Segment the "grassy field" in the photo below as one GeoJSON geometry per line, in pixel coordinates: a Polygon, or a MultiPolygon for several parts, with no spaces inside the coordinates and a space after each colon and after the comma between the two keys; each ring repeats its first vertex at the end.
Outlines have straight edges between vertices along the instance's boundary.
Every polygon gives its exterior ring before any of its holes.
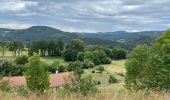
{"type": "Polygon", "coordinates": [[[112,64],[104,65],[102,65],[105,69],[103,73],[101,73],[103,74],[99,73],[94,69],[96,68],[90,69],[86,69],[84,70],[84,74],[82,76],[84,77],[89,75],[93,75],[92,76],[93,79],[101,82],[101,85],[98,85],[98,89],[103,93],[112,93],[122,91],[126,90],[125,89],[123,85],[124,83],[124,77],[118,74],[122,73],[120,74],[125,74],[126,70],[125,72],[125,65],[124,67],[125,61],[126,60],[118,60],[116,61],[112,61],[112,64]],[[109,85],[108,79],[109,81],[109,76],[112,74],[114,74],[118,80],[118,83],[110,84],[109,85]],[[97,72],[93,73],[91,72],[94,70],[97,72]]]}

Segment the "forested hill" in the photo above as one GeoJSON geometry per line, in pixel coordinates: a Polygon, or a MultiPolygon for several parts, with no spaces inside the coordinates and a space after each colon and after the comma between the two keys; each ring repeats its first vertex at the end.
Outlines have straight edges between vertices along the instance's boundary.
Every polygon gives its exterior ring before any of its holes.
{"type": "Polygon", "coordinates": [[[86,45],[98,45],[102,46],[113,47],[117,46],[125,48],[130,49],[134,47],[139,44],[146,44],[150,45],[155,39],[156,37],[160,35],[161,31],[154,31],[136,32],[117,31],[115,32],[108,32],[102,33],[104,32],[94,33],[75,33],[65,32],[51,27],[45,26],[35,26],[25,29],[10,29],[0,28],[0,41],[5,41],[3,40],[10,41],[16,40],[19,41],[23,41],[27,42],[41,40],[56,40],[61,39],[66,42],[68,42],[73,39],[75,38],[79,38],[83,40],[84,41],[86,45]]]}
{"type": "Polygon", "coordinates": [[[26,41],[41,40],[52,40],[61,39],[67,41],[71,40],[71,39],[79,37],[76,34],[62,31],[51,27],[43,26],[34,26],[26,29],[18,29],[14,30],[10,29],[2,29],[1,27],[0,32],[0,39],[3,40],[17,40],[26,41]]]}

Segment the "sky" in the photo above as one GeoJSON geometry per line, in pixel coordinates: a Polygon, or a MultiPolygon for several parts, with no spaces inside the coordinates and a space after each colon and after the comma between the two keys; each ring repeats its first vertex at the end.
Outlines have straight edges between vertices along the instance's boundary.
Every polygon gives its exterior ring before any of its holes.
{"type": "Polygon", "coordinates": [[[10,28],[21,29],[39,25],[42,26],[50,26],[64,31],[73,32],[108,32],[117,31],[121,30],[134,32],[139,31],[163,30],[164,30],[170,27],[170,0],[0,0],[0,28],[10,28]]]}

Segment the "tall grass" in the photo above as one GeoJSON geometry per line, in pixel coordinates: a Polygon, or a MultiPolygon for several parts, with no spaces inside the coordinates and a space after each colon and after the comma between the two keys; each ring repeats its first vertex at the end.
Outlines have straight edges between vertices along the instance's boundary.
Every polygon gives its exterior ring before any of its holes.
{"type": "Polygon", "coordinates": [[[126,92],[119,92],[112,94],[107,94],[103,93],[90,96],[84,96],[73,94],[60,96],[55,92],[54,92],[47,94],[38,96],[34,94],[29,94],[29,96],[24,96],[18,95],[14,93],[6,93],[0,92],[0,100],[170,100],[170,95],[169,93],[151,92],[147,93],[143,92],[132,93],[126,92]]]}

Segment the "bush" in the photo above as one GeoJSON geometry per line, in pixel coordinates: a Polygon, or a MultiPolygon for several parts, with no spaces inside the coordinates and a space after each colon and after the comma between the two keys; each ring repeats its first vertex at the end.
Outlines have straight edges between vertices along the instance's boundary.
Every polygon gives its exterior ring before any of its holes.
{"type": "Polygon", "coordinates": [[[97,85],[100,85],[101,83],[101,81],[97,81],[97,85]]]}
{"type": "Polygon", "coordinates": [[[95,70],[92,70],[92,73],[95,73],[95,70]]]}
{"type": "Polygon", "coordinates": [[[24,55],[24,56],[17,57],[15,61],[17,63],[15,64],[22,65],[26,65],[24,64],[28,63],[28,57],[24,55]]]}
{"type": "Polygon", "coordinates": [[[28,91],[26,87],[24,86],[15,86],[14,88],[14,92],[15,92],[20,95],[25,96],[29,95],[28,94],[28,91]]]}
{"type": "Polygon", "coordinates": [[[78,61],[74,62],[69,63],[68,67],[68,71],[74,71],[75,74],[79,76],[78,77],[82,76],[80,75],[84,73],[83,66],[82,62],[78,61]]]}
{"type": "Polygon", "coordinates": [[[104,58],[102,58],[101,61],[102,64],[111,64],[112,60],[108,57],[104,58]]]}
{"type": "Polygon", "coordinates": [[[0,61],[0,75],[5,76],[16,76],[23,75],[24,71],[25,73],[26,67],[22,65],[16,65],[13,63],[9,61],[3,60],[4,61],[0,61]]]}
{"type": "Polygon", "coordinates": [[[95,64],[91,61],[85,60],[83,63],[83,69],[94,68],[95,66],[95,64]]]}
{"type": "Polygon", "coordinates": [[[55,73],[56,73],[57,69],[58,71],[58,66],[48,65],[50,66],[47,65],[48,72],[55,73]]]}
{"type": "Polygon", "coordinates": [[[40,57],[36,54],[34,54],[31,58],[28,64],[28,68],[26,72],[26,76],[27,86],[30,90],[36,93],[44,93],[45,90],[49,89],[49,83],[50,85],[49,81],[48,76],[46,69],[42,63],[40,61],[40,57]]]}
{"type": "Polygon", "coordinates": [[[0,90],[4,92],[9,92],[11,89],[9,82],[10,81],[4,80],[0,82],[0,90]]]}
{"type": "Polygon", "coordinates": [[[115,76],[116,75],[110,75],[109,79],[109,83],[117,83],[118,81],[115,76]]]}
{"type": "Polygon", "coordinates": [[[118,60],[122,59],[126,59],[126,50],[121,48],[114,48],[112,51],[112,59],[118,60]]]}
{"type": "Polygon", "coordinates": [[[63,65],[59,65],[58,68],[58,72],[63,72],[67,71],[67,68],[63,65]]]}
{"type": "Polygon", "coordinates": [[[52,65],[48,66],[47,67],[48,71],[52,73],[56,73],[56,71],[60,72],[64,72],[68,70],[67,69],[64,65],[61,65],[59,61],[54,61],[54,63],[52,65]]]}
{"type": "Polygon", "coordinates": [[[99,73],[102,73],[104,71],[104,67],[103,66],[99,66],[95,69],[99,71],[99,73]]]}
{"type": "Polygon", "coordinates": [[[80,61],[84,61],[84,54],[81,52],[79,52],[77,56],[77,60],[80,61]]]}
{"type": "Polygon", "coordinates": [[[65,86],[64,84],[64,89],[66,93],[70,94],[71,93],[78,93],[84,95],[82,96],[90,95],[94,94],[98,92],[96,85],[97,85],[96,81],[94,81],[92,80],[92,76],[86,76],[88,77],[80,78],[69,78],[68,82],[66,82],[65,86]]]}

